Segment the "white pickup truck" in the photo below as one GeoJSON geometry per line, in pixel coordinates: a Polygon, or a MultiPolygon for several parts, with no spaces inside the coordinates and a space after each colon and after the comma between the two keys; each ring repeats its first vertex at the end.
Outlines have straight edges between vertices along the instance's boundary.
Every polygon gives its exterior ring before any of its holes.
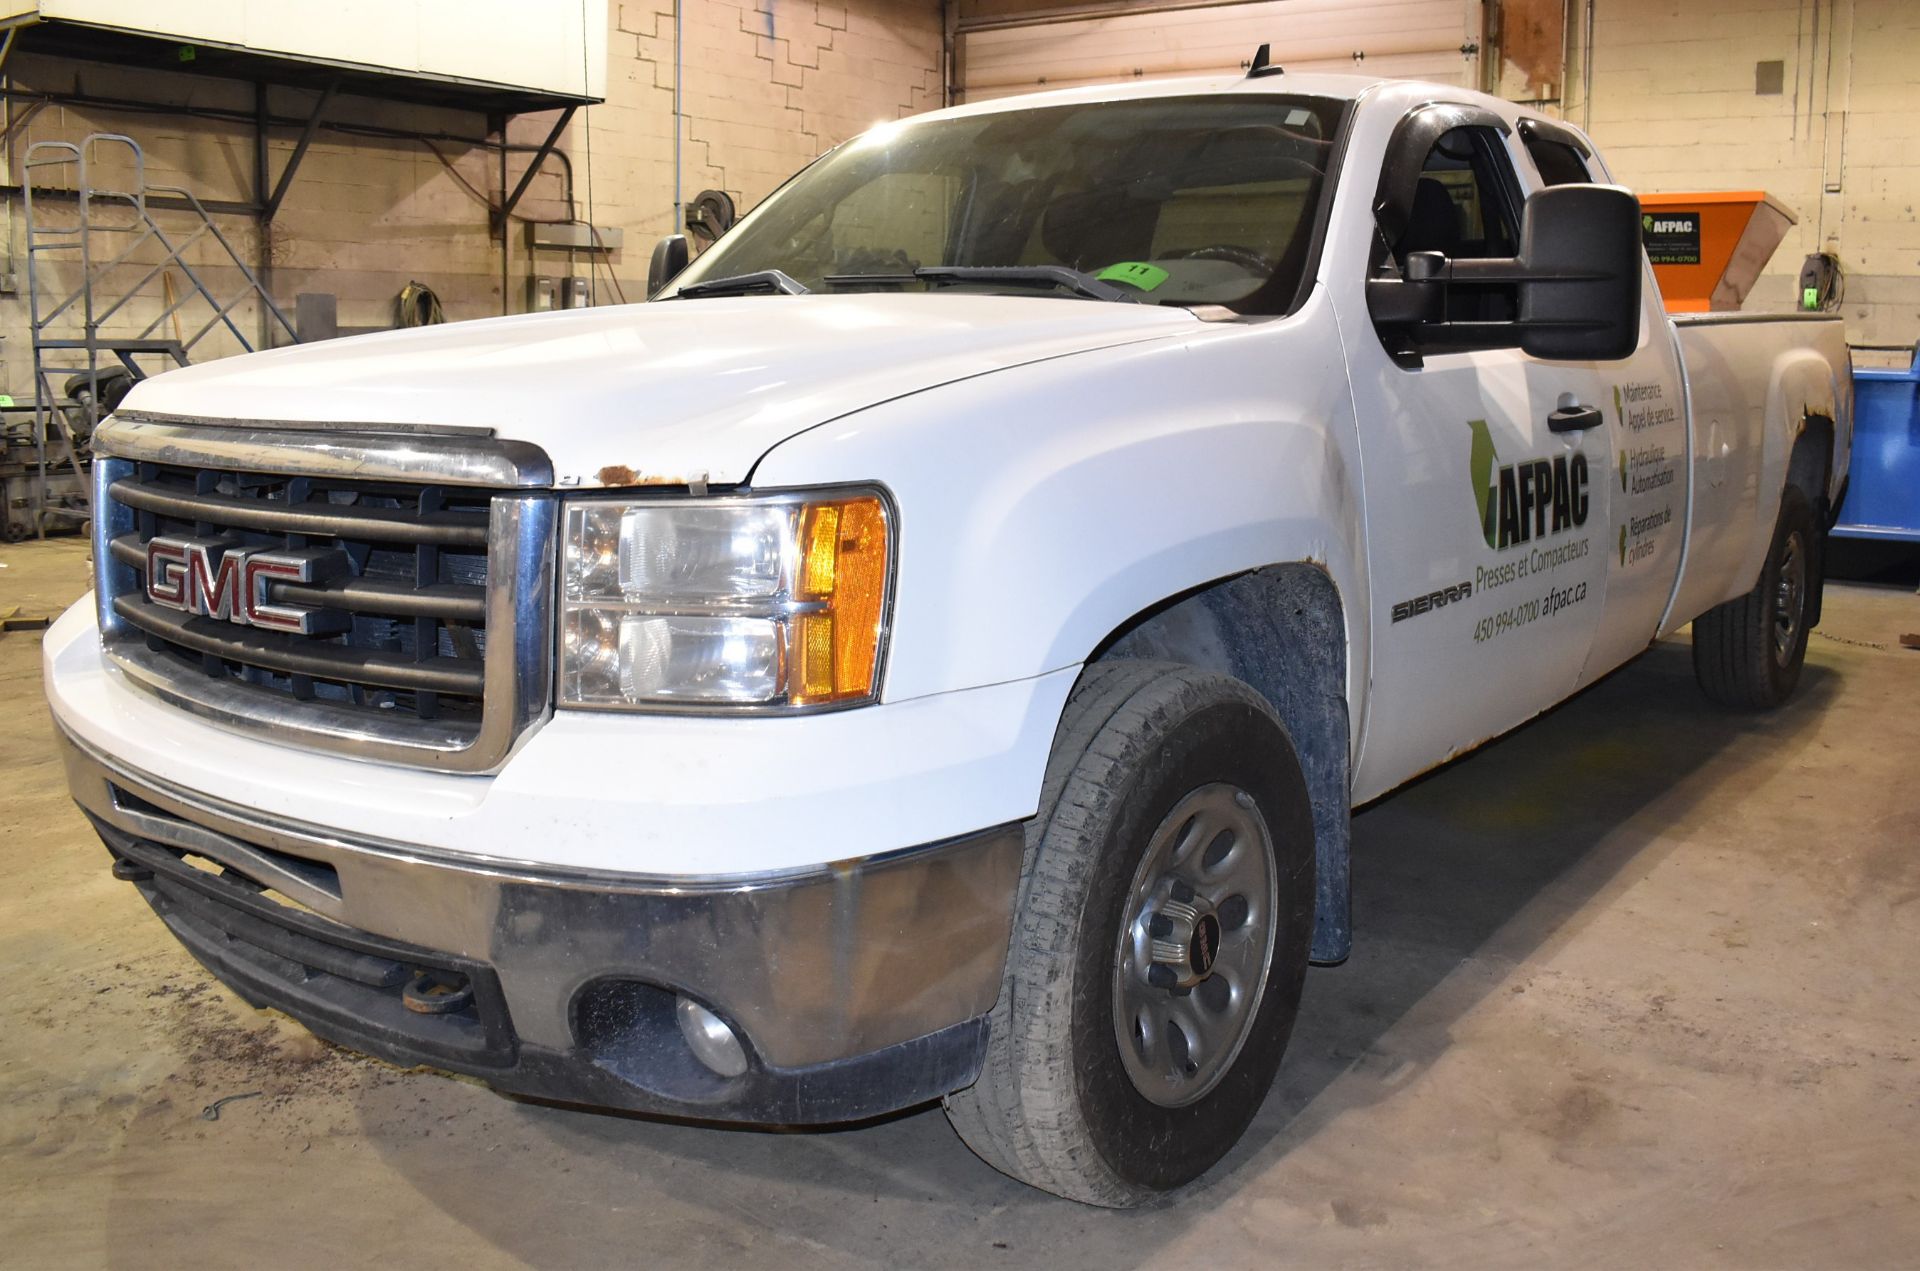
{"type": "Polygon", "coordinates": [[[1280,1064],[1308,968],[1349,954],[1349,810],[1548,709],[1690,622],[1701,685],[1730,706],[1770,707],[1792,692],[1820,603],[1822,542],[1847,477],[1852,393],[1841,323],[1819,317],[1665,316],[1640,245],[1640,211],[1579,133],[1517,106],[1447,86],[1285,74],[1262,64],[1247,76],[1080,89],[942,111],[868,131],[808,166],[691,265],[669,239],[649,304],[478,321],[293,348],[175,371],[142,383],[96,435],[95,592],[47,634],[44,677],[76,796],[125,877],[220,980],[352,1049],[474,1075],[507,1092],[679,1116],[783,1124],[854,1120],[937,1099],[980,1157],[1034,1186],[1096,1204],[1127,1205],[1200,1176],[1243,1133],[1280,1064]]]}

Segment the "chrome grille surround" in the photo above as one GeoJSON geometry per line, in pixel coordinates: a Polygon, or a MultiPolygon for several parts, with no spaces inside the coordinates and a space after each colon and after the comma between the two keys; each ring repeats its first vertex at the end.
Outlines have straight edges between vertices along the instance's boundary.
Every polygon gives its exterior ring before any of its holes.
{"type": "Polygon", "coordinates": [[[93,539],[97,612],[106,655],[138,688],[210,722],[288,746],[452,772],[496,771],[522,736],[551,714],[553,605],[557,512],[550,461],[536,446],[496,440],[488,429],[382,427],[205,420],[121,413],[95,430],[93,539]],[[353,576],[336,582],[323,598],[356,615],[416,620],[415,640],[433,639],[433,654],[408,658],[314,637],[276,636],[154,607],[143,595],[140,518],[159,516],[245,526],[249,532],[416,544],[425,552],[450,543],[484,553],[486,587],[397,582],[353,576]],[[216,474],[332,486],[376,487],[383,495],[443,488],[457,501],[486,500],[486,523],[321,502],[227,498],[217,488],[216,474]],[[413,711],[371,708],[357,688],[343,701],[268,686],[273,675],[303,673],[322,683],[347,682],[416,695],[449,692],[474,705],[462,714],[413,705],[413,711]],[[475,656],[441,657],[441,623],[479,617],[475,656]],[[182,471],[211,474],[190,490],[155,478],[182,471]],[[186,659],[195,653],[207,664],[246,668],[235,674],[209,673],[186,659]]]}

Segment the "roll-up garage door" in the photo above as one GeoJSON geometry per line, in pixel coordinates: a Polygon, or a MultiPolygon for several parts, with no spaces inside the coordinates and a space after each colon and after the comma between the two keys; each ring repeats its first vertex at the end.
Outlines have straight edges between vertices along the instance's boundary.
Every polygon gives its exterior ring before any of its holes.
{"type": "Polygon", "coordinates": [[[999,0],[961,7],[957,34],[960,101],[976,101],[1036,90],[1142,77],[1231,73],[1242,68],[1260,43],[1272,44],[1274,60],[1290,70],[1335,71],[1425,79],[1466,86],[1476,85],[1481,6],[1478,0],[1273,0],[1193,4],[1177,0],[1045,10],[999,0]]]}

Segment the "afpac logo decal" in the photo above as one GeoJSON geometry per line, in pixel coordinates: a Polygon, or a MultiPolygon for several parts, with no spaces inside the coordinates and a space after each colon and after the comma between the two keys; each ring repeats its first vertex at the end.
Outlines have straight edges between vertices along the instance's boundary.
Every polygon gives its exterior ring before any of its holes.
{"type": "Polygon", "coordinates": [[[1487,546],[1499,550],[1584,526],[1589,515],[1589,464],[1582,452],[1501,465],[1485,419],[1467,422],[1472,434],[1469,465],[1479,523],[1487,546]]]}

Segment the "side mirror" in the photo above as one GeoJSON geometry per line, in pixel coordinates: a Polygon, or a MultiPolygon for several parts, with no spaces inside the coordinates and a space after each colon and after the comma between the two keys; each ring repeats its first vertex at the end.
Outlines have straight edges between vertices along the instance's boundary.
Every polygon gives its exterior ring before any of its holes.
{"type": "Polygon", "coordinates": [[[650,260],[646,293],[651,297],[655,295],[685,269],[690,259],[688,240],[684,234],[674,234],[662,238],[655,246],[650,260]]]}
{"type": "Polygon", "coordinates": [[[1517,346],[1530,355],[1549,360],[1623,360],[1638,346],[1641,315],[1641,216],[1637,198],[1620,187],[1571,184],[1545,188],[1529,197],[1524,207],[1519,255],[1511,258],[1453,260],[1435,252],[1414,253],[1408,257],[1404,278],[1379,278],[1368,282],[1368,305],[1378,326],[1403,329],[1417,341],[1517,346]],[[1447,291],[1450,286],[1512,285],[1517,299],[1517,316],[1508,322],[1450,321],[1447,291]]]}
{"type": "Polygon", "coordinates": [[[1563,185],[1536,191],[1525,204],[1519,262],[1524,276],[1519,283],[1521,349],[1530,355],[1549,360],[1618,360],[1631,356],[1638,345],[1641,321],[1642,217],[1637,198],[1623,188],[1597,185],[1563,185]]]}

